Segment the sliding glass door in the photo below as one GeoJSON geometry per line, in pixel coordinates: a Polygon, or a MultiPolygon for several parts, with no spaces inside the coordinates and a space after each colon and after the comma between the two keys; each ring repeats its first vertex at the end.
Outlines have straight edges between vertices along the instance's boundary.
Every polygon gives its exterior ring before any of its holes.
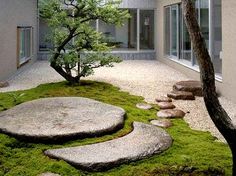
{"type": "Polygon", "coordinates": [[[178,16],[179,12],[178,11],[178,5],[176,5],[171,7],[171,55],[177,57],[178,57],[178,51],[179,43],[179,39],[178,32],[179,34],[178,28],[179,30],[178,16]]]}
{"type": "Polygon", "coordinates": [[[179,15],[179,5],[172,5],[174,6],[166,7],[165,10],[165,28],[166,32],[165,39],[165,54],[170,56],[177,57],[178,57],[179,53],[179,15]]]}

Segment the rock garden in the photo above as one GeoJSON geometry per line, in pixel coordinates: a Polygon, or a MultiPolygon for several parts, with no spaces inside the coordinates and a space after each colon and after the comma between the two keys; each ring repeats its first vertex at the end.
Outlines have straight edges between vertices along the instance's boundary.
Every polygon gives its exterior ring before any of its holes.
{"type": "MultiPolygon", "coordinates": [[[[209,133],[191,130],[183,119],[185,112],[176,108],[170,96],[156,97],[156,104],[147,104],[142,98],[123,92],[109,84],[89,81],[83,81],[81,86],[70,86],[65,82],[41,85],[33,89],[8,93],[0,93],[0,136],[0,175],[38,175],[42,176],[67,175],[161,175],[179,175],[183,174],[200,175],[224,175],[230,173],[231,164],[230,153],[227,145],[216,141],[209,133]]],[[[177,90],[191,92],[189,90],[177,90]]]]}

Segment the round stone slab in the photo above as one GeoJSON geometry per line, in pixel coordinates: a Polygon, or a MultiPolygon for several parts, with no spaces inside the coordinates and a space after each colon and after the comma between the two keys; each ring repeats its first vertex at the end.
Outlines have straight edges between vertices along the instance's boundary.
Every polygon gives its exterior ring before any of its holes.
{"type": "Polygon", "coordinates": [[[167,150],[172,144],[172,139],[168,133],[162,129],[154,126],[138,122],[133,122],[134,130],[129,134],[123,137],[109,141],[104,142],[95,144],[76,147],[66,148],[61,149],[49,150],[45,151],[46,155],[52,158],[61,159],[78,168],[90,171],[102,171],[124,163],[135,161],[152,156],[152,155],[161,153],[163,151],[167,150]]]}
{"type": "Polygon", "coordinates": [[[125,111],[121,108],[106,104],[91,99],[76,97],[64,97],[60,98],[50,98],[40,99],[24,103],[6,111],[0,113],[0,132],[22,139],[37,141],[45,141],[50,142],[60,140],[75,138],[82,138],[100,135],[117,130],[123,127],[125,111]]]}
{"type": "Polygon", "coordinates": [[[159,120],[152,120],[150,123],[156,126],[164,128],[168,128],[172,126],[172,122],[170,120],[166,119],[163,119],[159,120]]]}
{"type": "Polygon", "coordinates": [[[186,115],[185,114],[182,110],[176,109],[170,109],[166,110],[162,110],[157,113],[157,116],[160,118],[182,118],[186,115]]]}
{"type": "Polygon", "coordinates": [[[136,106],[137,108],[145,110],[149,110],[152,109],[152,106],[148,104],[144,103],[138,103],[136,106]]]}

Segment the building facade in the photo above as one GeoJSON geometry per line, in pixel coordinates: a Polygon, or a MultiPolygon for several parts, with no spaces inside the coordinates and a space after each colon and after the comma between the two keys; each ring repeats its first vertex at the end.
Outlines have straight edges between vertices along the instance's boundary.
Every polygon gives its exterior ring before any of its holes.
{"type": "Polygon", "coordinates": [[[38,11],[37,4],[37,0],[1,0],[0,3],[0,49],[1,47],[0,54],[0,80],[5,80],[18,71],[28,63],[34,62],[37,58],[37,54],[38,48],[37,42],[38,34],[37,36],[38,26],[38,22],[37,17],[38,11]]]}
{"type": "MultiPolygon", "coordinates": [[[[93,22],[92,25],[97,31],[103,33],[106,39],[106,43],[117,46],[112,52],[115,55],[119,56],[124,59],[134,60],[135,59],[156,59],[155,42],[155,26],[156,10],[155,12],[156,4],[156,0],[123,0],[120,6],[121,9],[128,9],[131,16],[131,18],[124,22],[124,25],[119,27],[114,25],[109,25],[103,22],[98,20],[93,22]]],[[[51,47],[51,44],[47,42],[48,33],[50,33],[50,29],[47,25],[43,19],[40,19],[40,28],[39,51],[39,59],[48,59],[49,53],[47,49],[51,47]]]]}
{"type": "MultiPolygon", "coordinates": [[[[107,38],[107,42],[117,46],[112,53],[126,59],[156,59],[186,74],[192,79],[200,79],[198,64],[195,56],[193,52],[192,45],[183,18],[181,0],[123,0],[119,8],[128,9],[132,18],[128,19],[121,28],[114,25],[108,25],[101,21],[94,21],[92,25],[107,38]]],[[[1,50],[0,55],[0,80],[4,80],[28,63],[35,61],[37,59],[49,59],[49,53],[48,49],[52,48],[52,44],[46,41],[46,37],[50,30],[46,23],[41,18],[39,21],[39,30],[38,32],[37,7],[37,0],[1,0],[0,3],[0,46],[1,50]],[[39,43],[37,39],[39,31],[39,43]]],[[[236,93],[233,91],[236,90],[236,70],[233,65],[236,65],[236,51],[235,47],[236,35],[236,14],[234,11],[236,4],[236,0],[195,0],[196,14],[204,37],[215,68],[218,92],[236,103],[236,93]]]]}
{"type": "MultiPolygon", "coordinates": [[[[236,102],[236,94],[234,90],[236,90],[236,70],[234,66],[236,62],[235,56],[236,52],[235,48],[236,30],[236,15],[233,10],[236,6],[236,1],[232,0],[222,1],[224,0],[196,0],[195,3],[197,17],[210,54],[215,68],[217,89],[219,93],[232,101],[236,102]]],[[[156,59],[184,73],[193,79],[200,79],[198,64],[194,55],[191,42],[183,19],[181,4],[181,0],[157,0],[156,8],[157,14],[156,19],[159,23],[156,23],[156,59]]]]}

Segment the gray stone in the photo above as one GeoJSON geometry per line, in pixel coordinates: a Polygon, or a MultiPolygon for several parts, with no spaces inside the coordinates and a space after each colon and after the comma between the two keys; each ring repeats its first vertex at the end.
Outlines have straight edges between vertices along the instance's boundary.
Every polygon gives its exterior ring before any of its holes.
{"type": "Polygon", "coordinates": [[[46,173],[41,174],[38,176],[61,176],[58,174],[48,172],[46,173]]]}
{"type": "Polygon", "coordinates": [[[173,87],[174,90],[179,91],[192,92],[194,96],[203,96],[203,93],[201,83],[202,82],[198,81],[188,80],[190,81],[185,81],[177,82],[173,87]]]}
{"type": "Polygon", "coordinates": [[[157,116],[160,118],[183,118],[185,116],[185,112],[181,111],[183,110],[175,109],[169,109],[167,110],[162,110],[157,113],[157,116]]]}
{"type": "Polygon", "coordinates": [[[159,109],[174,109],[176,107],[173,103],[169,102],[160,102],[156,104],[161,108],[159,109]]]}
{"type": "Polygon", "coordinates": [[[176,100],[195,100],[195,98],[193,94],[194,93],[182,91],[172,91],[171,93],[167,94],[168,97],[176,100]]]}
{"type": "Polygon", "coordinates": [[[4,88],[9,86],[9,83],[6,81],[2,82],[0,82],[0,88],[4,88]]]}
{"type": "Polygon", "coordinates": [[[159,120],[152,120],[150,123],[156,126],[164,128],[168,128],[172,126],[172,122],[170,120],[166,119],[163,119],[159,120]]]}
{"type": "Polygon", "coordinates": [[[135,106],[140,109],[148,110],[152,109],[152,106],[148,104],[144,103],[139,103],[135,106]]]}
{"type": "Polygon", "coordinates": [[[40,141],[51,142],[59,140],[65,140],[73,138],[82,138],[101,135],[106,133],[115,131],[123,127],[125,111],[121,108],[85,98],[73,97],[63,97],[61,98],[50,98],[40,99],[24,103],[6,111],[0,113],[0,132],[20,138],[35,141],[40,141]]]}
{"type": "Polygon", "coordinates": [[[172,99],[168,97],[162,96],[156,98],[156,102],[172,102],[172,99]]]}
{"type": "Polygon", "coordinates": [[[154,126],[138,122],[133,122],[134,130],[129,134],[123,137],[109,141],[104,142],[90,145],[75,147],[61,149],[49,150],[45,151],[46,155],[52,158],[61,159],[65,161],[78,168],[90,171],[100,171],[105,170],[124,163],[135,161],[149,157],[155,154],[158,154],[168,149],[172,144],[172,139],[168,133],[162,129],[154,126]]]}

